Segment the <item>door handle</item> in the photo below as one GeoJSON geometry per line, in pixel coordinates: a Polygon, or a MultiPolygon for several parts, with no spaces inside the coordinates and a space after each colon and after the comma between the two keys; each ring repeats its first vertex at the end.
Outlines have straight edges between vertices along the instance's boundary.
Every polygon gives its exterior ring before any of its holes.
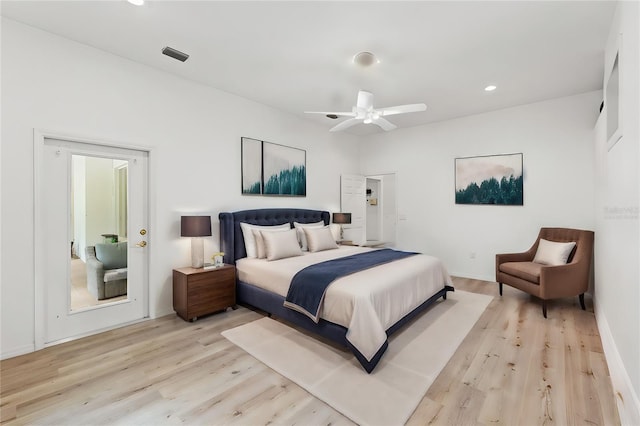
{"type": "Polygon", "coordinates": [[[144,247],[148,244],[147,243],[146,241],[142,241],[138,243],[135,245],[138,247],[144,247]]]}

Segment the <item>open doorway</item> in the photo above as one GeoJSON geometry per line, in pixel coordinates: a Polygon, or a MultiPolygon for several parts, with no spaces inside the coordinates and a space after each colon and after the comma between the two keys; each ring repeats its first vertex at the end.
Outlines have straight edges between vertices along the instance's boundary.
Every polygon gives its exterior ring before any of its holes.
{"type": "Polygon", "coordinates": [[[351,240],[357,245],[366,246],[393,246],[396,242],[397,209],[396,202],[396,173],[365,175],[341,175],[341,211],[352,213],[352,223],[344,226],[344,234],[346,239],[351,240]]]}
{"type": "Polygon", "coordinates": [[[396,174],[366,175],[366,241],[365,245],[371,246],[384,245],[395,245],[396,239],[396,174]]]}

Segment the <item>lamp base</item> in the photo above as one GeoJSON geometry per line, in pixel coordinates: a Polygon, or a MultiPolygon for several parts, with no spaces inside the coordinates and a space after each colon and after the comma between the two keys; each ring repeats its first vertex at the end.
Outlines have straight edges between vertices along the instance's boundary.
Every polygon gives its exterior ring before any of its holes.
{"type": "Polygon", "coordinates": [[[196,237],[191,238],[191,266],[194,268],[202,268],[204,265],[204,242],[202,238],[196,237]]]}

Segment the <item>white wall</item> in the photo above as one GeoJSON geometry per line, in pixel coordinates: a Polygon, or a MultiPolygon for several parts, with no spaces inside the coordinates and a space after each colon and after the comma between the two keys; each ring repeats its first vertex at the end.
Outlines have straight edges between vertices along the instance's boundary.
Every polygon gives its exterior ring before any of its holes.
{"type": "Polygon", "coordinates": [[[612,149],[608,151],[605,130],[607,107],[598,121],[595,133],[596,179],[595,302],[598,324],[616,395],[622,424],[635,425],[640,424],[640,308],[640,230],[638,222],[639,197],[640,135],[639,123],[640,111],[640,29],[640,8],[638,2],[620,2],[610,31],[604,62],[607,71],[616,53],[620,32],[622,36],[620,58],[622,137],[612,149]]]}
{"type": "Polygon", "coordinates": [[[211,214],[215,236],[206,240],[205,255],[218,249],[218,213],[222,211],[267,207],[302,207],[340,211],[339,174],[357,172],[357,138],[346,134],[327,133],[326,129],[257,103],[179,78],[69,40],[2,18],[1,57],[2,181],[1,349],[3,358],[33,350],[34,338],[33,129],[43,129],[83,137],[151,147],[152,205],[149,231],[150,269],[150,314],[156,316],[172,313],[171,270],[190,263],[190,241],[179,237],[179,219],[182,214],[211,214]],[[307,198],[240,196],[240,139],[243,135],[307,150],[307,198]]]}
{"type": "Polygon", "coordinates": [[[117,233],[116,204],[115,195],[116,191],[114,170],[116,163],[122,165],[123,161],[80,155],[72,155],[72,162],[72,224],[71,228],[75,252],[82,260],[86,261],[85,248],[105,241],[101,234],[117,233]]]}
{"type": "Polygon", "coordinates": [[[396,243],[397,213],[396,178],[396,174],[387,174],[381,176],[382,182],[382,204],[381,208],[382,220],[382,241],[386,242],[390,247],[394,247],[396,243]]]}
{"type": "Polygon", "coordinates": [[[86,262],[86,256],[85,249],[87,245],[86,228],[86,156],[72,156],[72,187],[73,195],[72,199],[73,209],[73,219],[72,224],[73,232],[74,250],[76,255],[86,262]]]}
{"type": "Polygon", "coordinates": [[[86,157],[85,165],[86,169],[85,179],[86,185],[85,205],[86,221],[86,234],[87,245],[92,245],[105,242],[101,234],[117,233],[115,211],[115,189],[113,161],[110,159],[91,157],[86,157]]]}
{"type": "Polygon", "coordinates": [[[386,170],[397,172],[398,248],[434,254],[442,259],[451,274],[494,281],[495,253],[525,251],[534,241],[541,226],[552,226],[594,229],[594,177],[593,130],[601,98],[600,91],[512,108],[376,135],[361,145],[361,162],[364,175],[386,170]],[[524,206],[482,206],[456,205],[454,201],[454,158],[505,153],[524,153],[524,206]]]}

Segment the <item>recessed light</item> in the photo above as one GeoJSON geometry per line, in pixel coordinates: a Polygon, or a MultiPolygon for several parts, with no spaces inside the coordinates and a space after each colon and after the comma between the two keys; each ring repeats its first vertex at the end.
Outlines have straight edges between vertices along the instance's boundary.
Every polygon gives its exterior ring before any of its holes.
{"type": "Polygon", "coordinates": [[[484,88],[486,89],[483,90],[490,92],[490,91],[494,91],[497,87],[494,85],[490,85],[484,88]]]}
{"type": "Polygon", "coordinates": [[[363,67],[367,67],[381,62],[373,53],[364,51],[366,52],[360,52],[356,54],[353,58],[353,62],[363,67]]]}
{"type": "Polygon", "coordinates": [[[144,0],[128,0],[126,1],[133,5],[140,6],[144,5],[144,0]]]}

